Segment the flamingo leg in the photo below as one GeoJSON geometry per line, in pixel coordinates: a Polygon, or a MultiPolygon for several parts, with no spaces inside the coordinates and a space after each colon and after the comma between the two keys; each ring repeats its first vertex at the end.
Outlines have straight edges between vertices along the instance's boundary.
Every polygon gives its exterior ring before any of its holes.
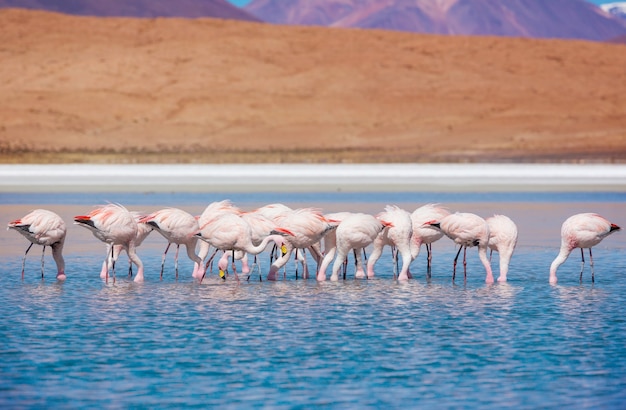
{"type": "MultiPolygon", "coordinates": [[[[105,259],[106,265],[106,270],[105,279],[105,283],[108,284],[109,270],[108,259],[108,255],[106,261],[105,259]]],[[[111,263],[114,267],[114,244],[111,244],[111,263]]]]}
{"type": "Polygon", "coordinates": [[[21,272],[22,280],[24,280],[25,262],[26,256],[34,244],[34,243],[31,242],[31,243],[28,247],[24,255],[22,263],[22,270],[21,272]]]}
{"type": "Polygon", "coordinates": [[[232,268],[233,272],[238,284],[240,283],[240,281],[237,273],[235,261],[235,251],[233,248],[232,255],[232,268]]]}
{"type": "Polygon", "coordinates": [[[306,256],[306,252],[303,248],[302,250],[302,257],[303,255],[302,262],[302,279],[308,279],[309,277],[309,266],[307,263],[306,256]]]}
{"type": "Polygon", "coordinates": [[[257,255],[254,255],[253,263],[251,268],[248,274],[246,281],[250,282],[249,281],[250,277],[254,270],[257,262],[257,255]]]}
{"type": "Polygon", "coordinates": [[[427,256],[427,278],[431,278],[431,267],[432,253],[431,248],[432,244],[426,244],[427,256]]]}
{"type": "Polygon", "coordinates": [[[43,281],[44,275],[44,264],[45,250],[46,246],[44,244],[43,248],[41,262],[41,277],[43,281]]]}
{"type": "Polygon", "coordinates": [[[398,259],[398,250],[394,245],[392,248],[392,258],[394,263],[394,267],[393,276],[394,280],[397,278],[399,270],[398,259]]]}
{"type": "Polygon", "coordinates": [[[114,247],[114,246],[111,247],[112,251],[112,266],[113,280],[113,284],[115,284],[116,280],[116,276],[115,269],[116,259],[114,256],[114,251],[113,253],[114,247]]]}
{"type": "Polygon", "coordinates": [[[179,250],[180,244],[177,244],[177,246],[175,256],[175,277],[177,281],[178,279],[178,260],[179,250]]]}
{"type": "Polygon", "coordinates": [[[594,274],[594,264],[592,255],[592,251],[591,248],[589,248],[590,264],[592,276],[592,283],[596,282],[595,281],[594,274]]]}
{"type": "Polygon", "coordinates": [[[162,280],[163,276],[164,268],[164,264],[166,259],[166,255],[171,245],[171,241],[167,246],[162,256],[162,262],[160,274],[160,280],[162,280]]]}
{"type": "MultiPolygon", "coordinates": [[[[213,261],[213,259],[217,253],[217,249],[216,248],[213,252],[213,253],[209,259],[204,266],[204,275],[202,275],[202,280],[206,276],[206,272],[209,267],[213,261]]],[[[210,270],[213,271],[213,269],[210,270]]]]}
{"type": "Polygon", "coordinates": [[[297,281],[298,279],[298,250],[296,247],[295,254],[295,264],[296,262],[295,277],[297,281]]]}
{"type": "Polygon", "coordinates": [[[464,269],[464,280],[466,280],[466,264],[467,266],[466,257],[466,251],[467,247],[464,247],[464,257],[463,261],[464,269]]]}
{"type": "Polygon", "coordinates": [[[275,257],[276,250],[277,252],[277,246],[275,242],[270,253],[270,266],[273,262],[275,257]]]}
{"type": "Polygon", "coordinates": [[[346,257],[342,265],[343,269],[343,278],[344,282],[346,280],[347,272],[348,259],[346,255],[346,257]]]}
{"type": "Polygon", "coordinates": [[[579,280],[581,284],[582,283],[582,279],[584,267],[585,262],[584,255],[584,250],[585,249],[581,248],[581,267],[580,276],[579,280]]]}
{"type": "Polygon", "coordinates": [[[215,250],[211,256],[208,260],[205,265],[204,273],[201,280],[202,281],[206,275],[206,272],[209,266],[213,260],[215,256],[216,255],[218,250],[216,248],[215,250]]]}
{"type": "MultiPolygon", "coordinates": [[[[368,260],[367,253],[365,248],[362,248],[363,256],[363,261],[364,266],[367,266],[368,260]]],[[[369,276],[367,276],[367,279],[369,279],[369,276]]]]}
{"type": "Polygon", "coordinates": [[[458,258],[460,254],[461,250],[464,247],[462,246],[461,246],[458,251],[455,257],[453,265],[453,281],[455,280],[456,268],[458,258]]]}

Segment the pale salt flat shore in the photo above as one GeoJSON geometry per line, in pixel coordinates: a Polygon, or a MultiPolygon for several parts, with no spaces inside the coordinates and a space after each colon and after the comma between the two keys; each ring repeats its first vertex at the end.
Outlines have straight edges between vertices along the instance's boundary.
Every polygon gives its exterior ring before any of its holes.
{"type": "Polygon", "coordinates": [[[626,165],[600,164],[221,164],[217,165],[195,164],[106,165],[96,164],[25,165],[0,165],[0,192],[246,192],[323,192],[334,191],[357,192],[380,191],[416,191],[449,192],[486,191],[609,191],[618,192],[626,190],[626,165]]]}

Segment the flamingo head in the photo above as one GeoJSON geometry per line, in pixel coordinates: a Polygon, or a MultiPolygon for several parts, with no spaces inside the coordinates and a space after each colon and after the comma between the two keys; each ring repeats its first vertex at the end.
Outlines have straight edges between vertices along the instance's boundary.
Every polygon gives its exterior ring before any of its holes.
{"type": "Polygon", "coordinates": [[[77,216],[74,216],[74,223],[77,225],[81,225],[90,228],[95,228],[95,226],[94,222],[89,215],[81,215],[77,216]]]}
{"type": "Polygon", "coordinates": [[[430,226],[439,229],[441,229],[441,225],[439,221],[435,220],[431,220],[431,221],[426,222],[421,226],[427,227],[425,226],[430,226]]]}
{"type": "Polygon", "coordinates": [[[274,228],[270,233],[270,235],[279,235],[277,236],[279,237],[275,238],[275,243],[280,246],[281,252],[283,257],[287,252],[287,248],[284,243],[284,237],[289,236],[295,236],[292,232],[286,229],[282,228],[274,228]]]}

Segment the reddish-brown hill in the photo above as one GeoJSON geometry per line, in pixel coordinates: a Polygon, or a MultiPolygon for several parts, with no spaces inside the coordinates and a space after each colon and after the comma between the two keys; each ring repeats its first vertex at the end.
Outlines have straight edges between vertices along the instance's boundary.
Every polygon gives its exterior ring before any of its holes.
{"type": "Polygon", "coordinates": [[[189,161],[222,162],[314,161],[565,160],[589,159],[626,161],[626,50],[625,45],[575,41],[421,35],[388,31],[294,27],[211,19],[165,19],[91,18],[18,10],[0,11],[0,152],[2,161],[189,161]]]}

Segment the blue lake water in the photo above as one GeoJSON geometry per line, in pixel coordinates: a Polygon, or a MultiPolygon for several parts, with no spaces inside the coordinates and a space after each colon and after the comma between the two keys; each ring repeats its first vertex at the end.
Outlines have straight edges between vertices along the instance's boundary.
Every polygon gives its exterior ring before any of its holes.
{"type": "MultiPolygon", "coordinates": [[[[105,247],[84,229],[69,224],[65,251],[68,280],[57,284],[51,256],[46,256],[46,279],[40,279],[41,248],[33,248],[27,257],[25,281],[20,278],[21,261],[28,242],[15,232],[1,231],[0,304],[4,309],[0,319],[0,408],[84,407],[111,408],[129,407],[324,408],[624,408],[626,404],[626,233],[616,232],[594,249],[596,281],[592,285],[587,262],[583,282],[579,284],[580,252],[575,251],[560,269],[558,286],[548,285],[548,267],[558,252],[560,225],[572,213],[596,211],[621,226],[625,226],[626,193],[577,193],[455,193],[179,194],[130,193],[68,194],[0,194],[0,211],[6,222],[39,206],[55,210],[69,223],[72,216],[109,200],[146,212],[173,205],[198,215],[209,202],[228,198],[245,209],[279,201],[292,206],[317,206],[328,212],[344,210],[377,213],[387,204],[396,204],[410,211],[428,202],[441,202],[453,210],[473,212],[485,217],[497,212],[510,216],[519,225],[520,239],[510,266],[508,283],[487,285],[475,249],[468,251],[468,279],[450,280],[455,247],[446,237],[433,245],[433,278],[425,279],[425,252],[410,266],[415,278],[404,284],[394,280],[390,251],[386,251],[376,266],[375,280],[354,280],[351,266],[346,281],[318,283],[314,280],[296,280],[294,263],[287,264],[286,280],[275,282],[260,281],[256,272],[238,285],[231,277],[223,283],[214,272],[201,284],[191,281],[191,263],[181,251],[179,280],[174,277],[173,250],[168,255],[164,280],[158,281],[165,240],[153,232],[138,251],[146,266],[146,283],[135,284],[125,276],[126,258],[121,256],[115,285],[98,278],[105,247]]],[[[261,261],[263,275],[269,270],[266,254],[261,261]]],[[[497,254],[492,263],[497,278],[497,254]]]]}

